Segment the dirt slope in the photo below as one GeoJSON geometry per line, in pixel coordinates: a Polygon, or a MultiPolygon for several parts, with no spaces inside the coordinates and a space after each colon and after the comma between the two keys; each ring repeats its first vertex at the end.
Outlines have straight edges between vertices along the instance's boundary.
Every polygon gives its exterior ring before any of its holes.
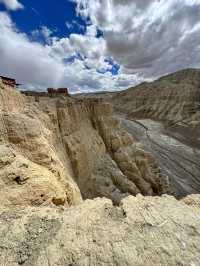
{"type": "Polygon", "coordinates": [[[15,266],[19,265],[30,266],[76,266],[119,265],[134,266],[150,265],[187,266],[200,265],[200,247],[199,243],[200,237],[200,204],[199,197],[192,197],[180,202],[169,196],[152,198],[148,197],[137,196],[124,199],[121,207],[114,207],[109,199],[102,199],[88,200],[79,206],[64,210],[57,208],[30,208],[14,210],[0,210],[0,265],[5,266],[15,266]]]}
{"type": "Polygon", "coordinates": [[[138,118],[149,118],[166,122],[169,126],[180,125],[185,125],[193,127],[193,129],[199,132],[200,120],[200,70],[191,69],[189,70],[183,70],[178,72],[161,78],[151,83],[143,83],[138,86],[119,93],[116,93],[112,99],[116,109],[127,114],[131,117],[138,118]]]}
{"type": "Polygon", "coordinates": [[[78,204],[84,199],[104,196],[111,199],[117,204],[124,197],[141,193],[145,195],[159,195],[166,191],[165,181],[161,176],[158,169],[150,155],[143,150],[126,131],[122,129],[118,120],[113,117],[111,106],[99,100],[79,100],[68,97],[34,97],[24,96],[12,88],[6,87],[1,84],[0,90],[0,206],[20,206],[60,205],[70,206],[78,204]]]}
{"type": "Polygon", "coordinates": [[[188,69],[163,77],[151,83],[144,83],[119,93],[116,93],[107,99],[113,104],[116,114],[124,118],[123,124],[128,131],[153,155],[163,174],[168,176],[172,189],[177,197],[181,197],[191,193],[200,193],[200,161],[199,157],[200,151],[200,70],[196,69],[188,69]],[[157,123],[158,126],[152,129],[152,125],[157,123]],[[144,135],[149,136],[149,138],[143,138],[144,135]]]}
{"type": "MultiPolygon", "coordinates": [[[[187,146],[196,144],[182,135],[180,127],[170,134],[176,134],[171,138],[165,135],[166,124],[178,121],[166,118],[162,123],[159,115],[147,117],[145,112],[145,119],[132,121],[140,118],[141,112],[129,112],[125,109],[121,108],[122,115],[114,116],[110,105],[99,99],[76,98],[70,97],[45,97],[24,96],[12,89],[0,84],[0,265],[5,266],[23,265],[28,266],[100,266],[113,265],[140,266],[145,265],[196,266],[200,265],[200,195],[192,195],[179,201],[173,197],[165,195],[161,197],[156,196],[169,191],[168,181],[160,171],[156,163],[158,154],[162,158],[169,140],[174,144],[174,137],[183,136],[187,146]],[[147,135],[161,146],[160,150],[147,141],[147,135]],[[151,121],[157,117],[160,122],[151,121]],[[139,140],[146,146],[145,150],[139,140]],[[157,157],[154,151],[158,149],[157,157]]],[[[195,108],[195,122],[187,125],[193,132],[198,132],[198,113],[195,108]]],[[[161,162],[169,166],[168,170],[174,170],[166,157],[170,156],[171,150],[161,162]]],[[[172,153],[182,153],[190,148],[182,146],[176,149],[172,153]]],[[[194,158],[188,154],[185,158],[192,160],[198,165],[200,156],[194,158]]],[[[190,169],[191,165],[185,164],[186,171],[196,175],[194,169],[190,169]]],[[[180,110],[178,117],[184,118],[184,124],[188,121],[180,110]]],[[[184,184],[179,180],[177,190],[184,184]]],[[[184,179],[192,181],[190,174],[184,179]]],[[[191,182],[188,182],[186,187],[191,189],[191,182]]],[[[179,164],[185,163],[179,157],[179,164]]],[[[156,103],[155,108],[163,109],[156,103]]],[[[191,149],[197,153],[196,147],[191,149]]],[[[116,107],[119,112],[119,103],[116,107]]]]}

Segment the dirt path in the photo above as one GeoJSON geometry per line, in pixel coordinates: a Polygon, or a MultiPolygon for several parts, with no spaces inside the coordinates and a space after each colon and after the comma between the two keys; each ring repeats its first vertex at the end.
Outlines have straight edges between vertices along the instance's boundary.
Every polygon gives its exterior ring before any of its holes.
{"type": "Polygon", "coordinates": [[[145,149],[151,152],[157,163],[161,169],[162,173],[170,179],[171,189],[175,195],[179,198],[181,198],[189,194],[194,194],[200,192],[200,149],[194,149],[188,145],[184,144],[178,140],[166,134],[163,126],[161,123],[153,121],[149,119],[141,120],[129,120],[125,118],[120,116],[123,125],[133,137],[143,145],[145,149]]]}

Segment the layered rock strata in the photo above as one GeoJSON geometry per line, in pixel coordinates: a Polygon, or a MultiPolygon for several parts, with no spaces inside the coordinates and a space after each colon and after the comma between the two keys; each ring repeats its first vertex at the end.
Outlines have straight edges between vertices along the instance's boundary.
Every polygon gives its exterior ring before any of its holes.
{"type": "Polygon", "coordinates": [[[183,70],[173,74],[168,75],[150,83],[146,82],[122,92],[115,94],[111,101],[113,102],[116,109],[120,112],[124,113],[130,117],[138,119],[143,119],[147,118],[164,122],[166,125],[174,130],[176,130],[181,134],[189,135],[191,140],[193,138],[195,143],[195,136],[200,134],[200,70],[194,69],[189,69],[187,70],[183,70]]]}
{"type": "Polygon", "coordinates": [[[199,158],[200,150],[200,70],[196,69],[187,69],[166,76],[152,82],[146,82],[122,92],[111,94],[107,99],[113,103],[116,113],[119,113],[125,127],[138,141],[144,145],[145,149],[149,151],[156,161],[164,175],[168,176],[171,185],[171,189],[176,197],[183,197],[188,194],[200,192],[200,162],[199,158]]]}
{"type": "Polygon", "coordinates": [[[69,206],[80,203],[82,199],[106,196],[111,199],[117,204],[126,196],[141,193],[145,195],[159,195],[166,191],[167,185],[165,181],[160,175],[159,171],[150,155],[141,148],[126,131],[122,129],[118,121],[112,115],[112,109],[110,105],[98,100],[79,100],[68,97],[58,97],[54,98],[44,97],[39,98],[24,96],[17,91],[1,84],[0,91],[0,193],[1,206],[23,205],[35,206],[42,205],[60,205],[69,206]]]}

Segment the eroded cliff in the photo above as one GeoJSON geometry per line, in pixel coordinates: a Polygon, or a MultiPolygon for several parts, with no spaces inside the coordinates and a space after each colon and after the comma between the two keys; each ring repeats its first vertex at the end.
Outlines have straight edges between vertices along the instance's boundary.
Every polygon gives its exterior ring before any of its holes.
{"type": "Polygon", "coordinates": [[[191,126],[195,129],[199,129],[200,123],[200,70],[196,69],[186,69],[163,77],[153,82],[146,82],[122,92],[114,94],[111,101],[114,102],[116,109],[129,115],[135,118],[149,118],[162,121],[172,125],[184,123],[191,127],[191,126]]]}
{"type": "Polygon", "coordinates": [[[0,193],[1,205],[5,206],[22,205],[34,206],[39,205],[62,205],[69,206],[80,203],[84,199],[104,196],[111,199],[117,204],[126,196],[141,193],[145,195],[160,195],[168,189],[166,180],[160,174],[158,169],[149,153],[146,153],[120,125],[119,121],[113,117],[111,106],[99,100],[91,99],[78,100],[68,97],[58,97],[54,98],[48,97],[28,97],[11,88],[0,85],[0,117],[1,121],[0,128],[0,193]]]}
{"type": "MultiPolygon", "coordinates": [[[[123,128],[118,119],[113,115],[111,105],[99,99],[77,98],[70,97],[26,96],[15,90],[0,84],[0,265],[5,266],[23,265],[28,266],[56,266],[135,265],[171,265],[196,266],[200,264],[200,251],[199,247],[200,233],[200,202],[199,195],[192,195],[180,201],[168,195],[156,196],[168,192],[169,188],[168,181],[161,173],[150,153],[146,152],[142,147],[124,128],[125,127],[131,132],[125,123],[123,128]]],[[[137,131],[138,135],[145,135],[145,132],[137,131]]]]}
{"type": "Polygon", "coordinates": [[[133,137],[145,147],[155,159],[161,170],[162,174],[168,176],[170,184],[171,190],[175,196],[179,198],[184,197],[189,194],[200,193],[200,162],[199,158],[200,152],[200,70],[196,69],[186,69],[161,78],[153,82],[143,83],[135,87],[122,92],[110,94],[110,97],[104,97],[113,103],[116,114],[121,118],[123,125],[133,137]]]}
{"type": "Polygon", "coordinates": [[[126,114],[130,119],[152,119],[163,123],[171,136],[177,137],[189,145],[200,148],[200,74],[200,70],[196,69],[187,69],[161,78],[153,82],[140,84],[134,88],[131,88],[123,92],[117,93],[111,98],[111,101],[115,107],[116,111],[126,114]]]}

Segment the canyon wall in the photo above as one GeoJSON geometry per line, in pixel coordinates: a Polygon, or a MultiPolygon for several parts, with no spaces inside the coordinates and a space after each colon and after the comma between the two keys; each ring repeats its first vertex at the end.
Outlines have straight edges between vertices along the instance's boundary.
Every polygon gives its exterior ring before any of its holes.
{"type": "Polygon", "coordinates": [[[163,77],[153,82],[145,82],[135,87],[119,93],[116,93],[113,100],[119,101],[118,108],[122,103],[122,109],[125,108],[127,113],[131,113],[133,112],[144,117],[158,118],[162,120],[177,120],[188,117],[189,115],[193,115],[195,112],[199,112],[200,90],[200,70],[182,70],[182,71],[163,77]],[[130,103],[133,105],[131,109],[130,103]]]}
{"type": "Polygon", "coordinates": [[[192,127],[195,130],[200,134],[200,70],[189,69],[187,70],[183,70],[178,72],[161,78],[153,82],[146,82],[122,92],[116,94],[112,97],[112,101],[119,112],[126,113],[130,117],[139,119],[148,118],[165,122],[169,125],[177,126],[183,124],[187,125],[188,128],[192,127]]]}
{"type": "Polygon", "coordinates": [[[200,70],[196,69],[187,69],[163,77],[153,82],[146,82],[122,92],[117,93],[113,93],[108,97],[104,97],[113,103],[116,114],[120,117],[123,122],[123,126],[127,129],[130,134],[148,150],[155,159],[161,170],[162,174],[168,176],[171,190],[177,198],[185,197],[186,195],[200,192],[200,162],[199,158],[200,152],[200,70]]]}
{"type": "Polygon", "coordinates": [[[151,156],[140,147],[126,131],[122,129],[118,120],[113,117],[111,106],[99,100],[91,99],[78,100],[70,97],[58,97],[54,98],[44,97],[25,96],[10,87],[4,87],[1,83],[0,88],[0,194],[1,206],[25,206],[58,205],[69,206],[78,204],[84,199],[104,196],[111,199],[117,205],[123,197],[140,193],[144,195],[160,195],[168,190],[167,180],[162,177],[159,170],[151,156]]]}
{"type": "MultiPolygon", "coordinates": [[[[113,114],[111,105],[99,99],[84,97],[80,99],[76,97],[66,97],[60,96],[53,98],[46,96],[38,97],[38,95],[26,96],[14,89],[0,85],[0,265],[5,266],[23,265],[28,266],[61,266],[134,265],[171,265],[194,266],[200,264],[200,250],[199,246],[200,234],[200,200],[199,195],[191,195],[179,201],[165,193],[169,192],[169,182],[161,173],[150,153],[145,151],[139,142],[132,137],[132,127],[126,126],[130,133],[125,130],[125,118],[122,126],[119,119],[113,114]]],[[[132,113],[131,102],[134,98],[126,99],[131,104],[126,107],[123,96],[121,104],[117,103],[115,107],[118,111],[134,119],[135,114],[142,115],[153,118],[150,112],[140,112],[132,113]]],[[[136,130],[139,135],[151,136],[146,127],[142,126],[146,133],[136,130]]],[[[159,102],[154,99],[153,104],[164,111],[159,102]]],[[[165,122],[177,122],[177,120],[167,118],[165,122]]],[[[156,119],[165,119],[161,115],[157,112],[156,119]]],[[[192,123],[192,128],[198,129],[198,123],[192,123]]],[[[151,100],[145,99],[149,108],[151,100]]],[[[141,122],[135,121],[136,125],[141,126],[141,122]]],[[[197,94],[191,101],[196,101],[197,94]]],[[[183,117],[184,111],[178,114],[183,117]]],[[[164,165],[167,162],[164,156],[164,165]]],[[[170,101],[175,101],[172,96],[170,101]]]]}
{"type": "Polygon", "coordinates": [[[1,86],[0,91],[0,153],[0,191],[1,205],[5,206],[22,205],[31,205],[35,206],[55,203],[69,206],[72,204],[80,203],[82,199],[80,191],[72,177],[72,172],[68,166],[68,162],[67,155],[62,146],[56,131],[56,125],[52,123],[48,114],[39,110],[37,103],[28,100],[17,91],[11,88],[5,88],[1,86]]]}

